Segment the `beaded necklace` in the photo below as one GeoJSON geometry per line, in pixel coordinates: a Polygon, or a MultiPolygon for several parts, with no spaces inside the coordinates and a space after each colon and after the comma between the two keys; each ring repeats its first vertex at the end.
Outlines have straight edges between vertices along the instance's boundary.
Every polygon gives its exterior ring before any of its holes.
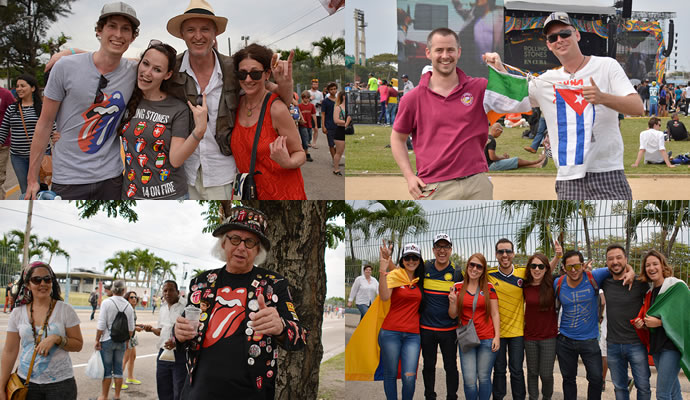
{"type": "Polygon", "coordinates": [[[33,300],[30,304],[30,323],[32,330],[35,344],[36,346],[40,342],[39,337],[43,336],[47,337],[47,328],[48,322],[53,310],[57,300],[51,299],[48,312],[42,327],[41,327],[37,333],[34,325],[33,310],[33,300]]]}

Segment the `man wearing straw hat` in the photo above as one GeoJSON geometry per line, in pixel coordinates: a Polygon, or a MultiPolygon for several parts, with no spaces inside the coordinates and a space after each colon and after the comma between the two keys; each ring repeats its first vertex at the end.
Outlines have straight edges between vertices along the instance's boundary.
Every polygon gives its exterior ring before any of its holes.
{"type": "MultiPolygon", "coordinates": [[[[228,19],[224,17],[216,16],[212,7],[206,0],[191,0],[186,10],[168,21],[167,29],[170,34],[185,41],[188,50],[178,56],[174,74],[170,81],[170,93],[183,100],[189,100],[193,105],[201,101],[201,93],[206,95],[209,119],[206,133],[197,148],[184,164],[191,199],[230,199],[232,194],[232,185],[236,171],[236,167],[230,144],[230,137],[235,121],[235,113],[239,103],[239,87],[234,75],[235,68],[231,57],[220,54],[216,48],[217,44],[216,37],[225,31],[228,19]]],[[[276,53],[274,55],[272,72],[277,84],[271,84],[267,89],[279,93],[286,104],[291,104],[293,88],[291,65],[292,53],[287,61],[279,61],[276,53]]]]}

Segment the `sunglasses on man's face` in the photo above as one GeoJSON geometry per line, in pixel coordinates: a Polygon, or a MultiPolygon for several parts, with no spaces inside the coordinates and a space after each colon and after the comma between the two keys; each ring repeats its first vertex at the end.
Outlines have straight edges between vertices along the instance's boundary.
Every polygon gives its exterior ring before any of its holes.
{"type": "Polygon", "coordinates": [[[496,251],[498,255],[499,254],[501,255],[506,254],[512,254],[513,252],[513,250],[509,249],[500,249],[496,251]]]}
{"type": "Polygon", "coordinates": [[[49,275],[47,275],[42,277],[34,276],[30,278],[30,282],[36,285],[40,285],[42,281],[43,282],[49,284],[52,282],[52,277],[49,275]]]}
{"type": "Polygon", "coordinates": [[[573,31],[569,29],[564,29],[560,31],[547,36],[547,40],[551,43],[555,43],[558,39],[559,35],[562,39],[566,39],[570,37],[573,33],[573,31]]]}
{"type": "Polygon", "coordinates": [[[536,269],[543,270],[547,267],[543,264],[539,263],[530,263],[529,266],[532,269],[536,269]]]}
{"type": "Polygon", "coordinates": [[[107,77],[106,79],[104,75],[101,75],[96,93],[93,104],[97,104],[102,102],[103,101],[105,96],[101,89],[103,89],[107,86],[108,82],[107,77]]]}
{"type": "Polygon", "coordinates": [[[575,270],[576,271],[581,269],[583,265],[584,264],[579,263],[578,264],[566,265],[565,266],[566,271],[571,271],[575,270]]]}
{"type": "Polygon", "coordinates": [[[251,77],[252,80],[256,81],[260,80],[264,71],[258,70],[247,71],[243,70],[238,70],[237,72],[237,76],[240,81],[244,81],[247,77],[247,76],[251,77]]]}

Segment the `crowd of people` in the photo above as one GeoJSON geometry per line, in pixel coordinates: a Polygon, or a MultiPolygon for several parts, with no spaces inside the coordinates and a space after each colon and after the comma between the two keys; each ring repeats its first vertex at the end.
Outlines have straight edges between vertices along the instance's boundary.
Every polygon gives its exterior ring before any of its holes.
{"type": "MultiPolygon", "coordinates": [[[[504,399],[509,393],[512,399],[551,399],[554,393],[554,365],[557,358],[562,378],[562,392],[565,399],[576,399],[579,388],[576,382],[579,358],[585,366],[587,399],[600,399],[605,389],[605,370],[610,370],[616,398],[627,399],[634,386],[638,399],[650,399],[650,365],[656,366],[656,399],[681,399],[679,372],[687,351],[682,333],[690,327],[690,316],[674,312],[674,305],[688,304],[690,293],[686,283],[673,277],[673,270],[662,253],[651,249],[643,256],[639,276],[629,264],[625,248],[613,242],[605,251],[605,267],[592,269],[592,260],[586,262],[582,253],[576,250],[563,251],[558,241],[554,243],[555,256],[550,260],[542,253],[531,254],[524,266],[514,265],[515,249],[510,239],[502,238],[494,244],[498,267],[490,268],[483,253],[471,254],[463,267],[452,262],[453,243],[449,235],[440,232],[433,239],[433,258],[425,259],[418,245],[410,243],[404,246],[397,264],[392,261],[392,245],[383,244],[380,249],[380,271],[377,301],[388,302],[387,313],[372,315],[366,308],[375,290],[368,287],[374,282],[367,267],[358,279],[357,304],[364,317],[359,327],[368,326],[372,319],[383,319],[378,336],[367,340],[378,341],[384,391],[387,399],[398,399],[396,377],[402,380],[402,399],[413,399],[420,352],[423,360],[424,398],[436,398],[435,383],[438,348],[442,354],[447,399],[457,399],[460,379],[456,361],[459,353],[463,390],[466,399],[504,399]],[[475,333],[475,340],[463,339],[466,328],[475,333]],[[506,388],[509,371],[510,393],[506,388]],[[602,320],[604,308],[607,317],[602,320]]],[[[350,341],[355,340],[359,326],[350,341]]]]}

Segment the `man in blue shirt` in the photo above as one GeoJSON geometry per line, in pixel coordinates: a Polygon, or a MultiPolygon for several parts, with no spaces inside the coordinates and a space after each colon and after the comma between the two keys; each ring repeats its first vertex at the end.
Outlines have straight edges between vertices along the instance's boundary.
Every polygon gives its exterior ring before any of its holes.
{"type": "Polygon", "coordinates": [[[336,83],[330,82],[327,86],[328,95],[322,102],[323,124],[323,133],[327,135],[327,139],[330,153],[332,158],[335,156],[335,145],[334,138],[336,127],[333,117],[333,115],[336,97],[338,87],[336,83]]]}

